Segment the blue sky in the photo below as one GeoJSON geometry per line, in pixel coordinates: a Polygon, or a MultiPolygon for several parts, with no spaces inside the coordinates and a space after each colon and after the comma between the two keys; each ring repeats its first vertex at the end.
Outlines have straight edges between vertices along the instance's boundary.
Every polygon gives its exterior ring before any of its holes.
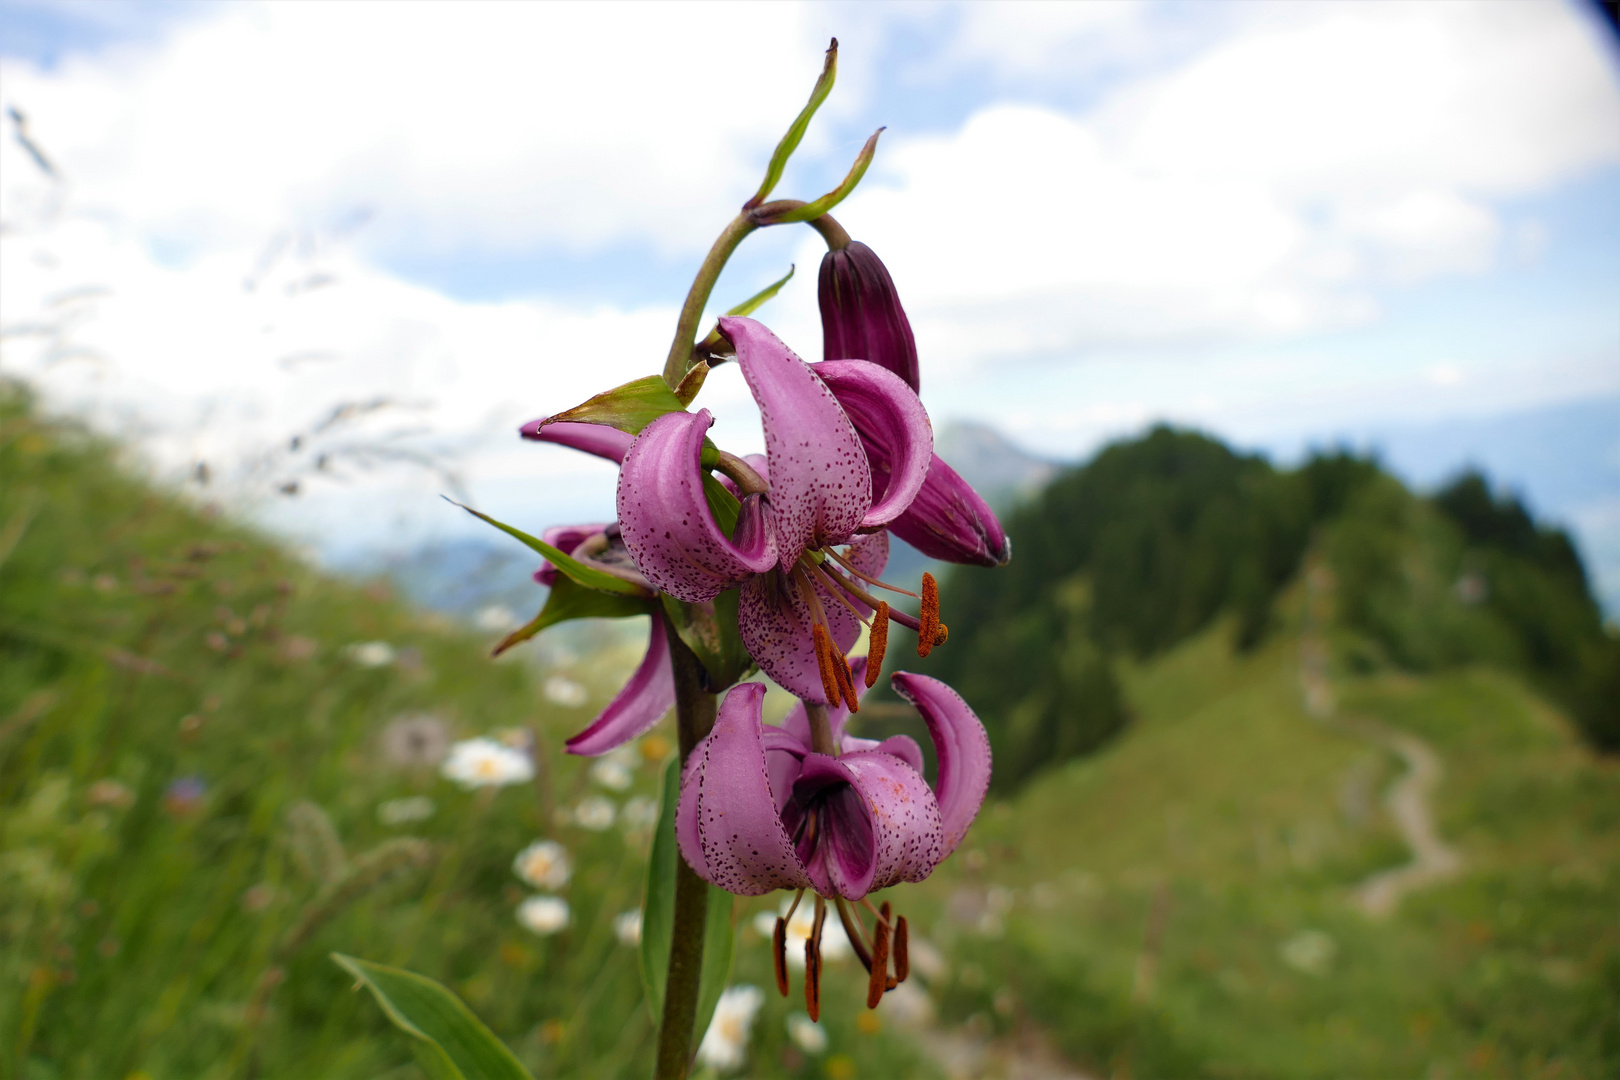
{"type": "MultiPolygon", "coordinates": [[[[840,81],[778,191],[808,197],[833,185],[870,131],[887,124],[875,165],[838,217],[890,263],[924,347],[924,399],[936,421],[984,420],[1036,452],[1067,459],[1163,418],[1289,455],[1304,445],[1461,424],[1620,399],[1620,88],[1615,47],[1588,9],[1569,3],[567,5],[22,3],[0,2],[0,92],[66,177],[54,184],[24,159],[9,127],[0,154],[0,292],[8,368],[33,378],[57,401],[143,439],[157,468],[176,472],[205,457],[249,500],[296,464],[270,451],[342,400],[396,399],[354,436],[450,459],[485,503],[541,526],[550,515],[603,511],[610,497],[599,469],[509,439],[512,425],[656,368],[688,277],[720,226],[754,187],[771,145],[804,98],[829,35],[841,39],[840,81]]],[[[423,497],[440,479],[381,466],[313,487],[275,519],[328,547],[461,528],[423,497]]],[[[818,356],[814,234],[782,228],[752,237],[721,281],[715,302],[727,306],[797,263],[799,275],[761,315],[808,358],[818,356]]],[[[1579,529],[1590,552],[1617,546],[1620,468],[1601,456],[1569,465],[1608,478],[1610,494],[1545,507],[1579,529]]],[[[720,374],[706,392],[723,438],[744,451],[759,441],[740,381],[720,374]]]]}

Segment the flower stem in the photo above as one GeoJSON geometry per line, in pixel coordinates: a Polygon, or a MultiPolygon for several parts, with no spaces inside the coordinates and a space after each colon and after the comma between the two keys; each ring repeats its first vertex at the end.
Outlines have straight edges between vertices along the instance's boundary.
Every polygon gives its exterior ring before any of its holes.
{"type": "MultiPolygon", "coordinates": [[[[687,1076],[693,1055],[694,1027],[701,980],[709,886],[681,859],[677,859],[673,929],[663,1010],[658,1037],[655,1077],[659,1080],[682,1080],[687,1076]]],[[[716,695],[705,690],[702,664],[671,625],[666,625],[676,694],[676,711],[679,746],[683,766],[695,746],[713,728],[717,705],[716,695]]]]}
{"type": "Polygon", "coordinates": [[[826,706],[806,700],[803,701],[811,733],[812,749],[816,752],[836,757],[838,752],[832,737],[826,706]]]}
{"type": "MultiPolygon", "coordinates": [[[[726,263],[745,237],[758,228],[775,223],[769,217],[807,205],[801,200],[777,200],[739,214],[720,234],[699,269],[683,305],[662,376],[672,389],[679,386],[692,360],[697,328],[714,286],[726,263]]],[[[825,214],[807,222],[822,235],[830,250],[839,250],[851,243],[848,234],[831,216],[825,214]]]]}

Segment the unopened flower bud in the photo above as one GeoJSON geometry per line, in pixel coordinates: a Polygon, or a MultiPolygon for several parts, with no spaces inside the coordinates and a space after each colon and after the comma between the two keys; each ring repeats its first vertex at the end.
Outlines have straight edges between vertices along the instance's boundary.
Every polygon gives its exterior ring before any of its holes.
{"type": "Polygon", "coordinates": [[[820,267],[818,293],[824,340],[824,360],[855,359],[870,361],[896,373],[916,391],[919,383],[918,355],[913,334],[890,274],[872,250],[861,242],[851,242],[844,248],[827,252],[820,267]]]}

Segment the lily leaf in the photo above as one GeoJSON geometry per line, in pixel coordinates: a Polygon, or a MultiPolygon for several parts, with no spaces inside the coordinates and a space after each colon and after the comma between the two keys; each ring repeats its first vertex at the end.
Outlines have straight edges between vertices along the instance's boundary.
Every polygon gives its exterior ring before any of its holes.
{"type": "Polygon", "coordinates": [[[684,405],[661,376],[654,375],[633,381],[596,395],[577,407],[549,418],[542,425],[558,422],[592,423],[613,427],[633,435],[638,434],[655,419],[670,412],[683,411],[684,405]]]}
{"type": "MultiPolygon", "coordinates": [[[[740,512],[740,501],[716,478],[705,471],[703,477],[704,491],[709,508],[719,526],[728,537],[733,535],[740,512]]],[[[714,465],[709,464],[706,446],[703,468],[712,468],[718,464],[718,452],[714,458],[714,465]]]]}
{"type": "Polygon", "coordinates": [[[565,621],[582,618],[615,618],[649,614],[654,610],[653,601],[614,593],[606,593],[584,587],[565,576],[558,578],[551,587],[546,603],[535,619],[506,636],[492,651],[492,656],[498,656],[513,647],[532,638],[549,627],[565,621]]]}
{"type": "Polygon", "coordinates": [[[630,597],[651,598],[654,594],[642,586],[586,565],[541,540],[445,496],[447,501],[505,532],[546,558],[564,575],[586,588],[630,597]]]}
{"type": "MultiPolygon", "coordinates": [[[[730,309],[726,315],[739,317],[749,315],[775,296],[794,275],[797,264],[790,264],[790,269],[785,275],[742,303],[730,309]]],[[[720,332],[718,324],[696,347],[697,353],[721,357],[734,355],[734,347],[720,332]]],[[[690,397],[683,393],[688,380],[692,378],[699,365],[695,365],[688,372],[675,394],[689,405],[696,392],[695,387],[690,397]]],[[[698,386],[707,373],[706,368],[698,380],[698,386]]]]}
{"type": "Polygon", "coordinates": [[[782,176],[786,164],[802,139],[813,116],[829,94],[835,82],[838,43],[835,37],[825,55],[824,66],[806,105],[797,116],[776,148],[768,165],[767,172],[759,190],[744,206],[745,211],[763,203],[782,176]]]}
{"type": "Polygon", "coordinates": [[[684,643],[696,654],[707,674],[707,690],[717,693],[729,688],[754,669],[755,663],[741,640],[738,628],[739,589],[732,589],[721,593],[709,602],[687,603],[666,594],[661,595],[664,612],[684,643]]]}
{"type": "Polygon", "coordinates": [[[854,190],[872,161],[878,139],[885,128],[879,128],[867,141],[848,174],[838,187],[819,198],[796,209],[786,211],[761,223],[771,225],[811,221],[827,213],[854,190]]]}
{"type": "MultiPolygon", "coordinates": [[[[673,931],[676,868],[679,859],[674,822],[679,790],[680,760],[674,757],[665,771],[661,813],[650,853],[640,952],[641,970],[647,1001],[655,1024],[661,1022],[673,931]]],[[[730,977],[734,951],[733,896],[717,887],[709,886],[698,1006],[694,1025],[693,1042],[700,1041],[707,1029],[719,999],[730,977]]]]}
{"type": "Polygon", "coordinates": [[[431,1076],[453,1080],[534,1080],[514,1055],[454,994],[436,981],[406,970],[382,965],[334,952],[331,958],[369,989],[394,1025],[410,1037],[418,1060],[431,1076]]]}

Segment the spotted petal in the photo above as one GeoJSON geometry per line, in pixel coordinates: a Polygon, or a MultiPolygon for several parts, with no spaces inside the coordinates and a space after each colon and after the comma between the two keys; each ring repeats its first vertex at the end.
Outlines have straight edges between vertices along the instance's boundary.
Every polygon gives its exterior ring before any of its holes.
{"type": "MultiPolygon", "coordinates": [[[[799,587],[778,570],[746,581],[740,592],[739,629],[744,645],[766,675],[797,696],[811,702],[827,704],[813,643],[813,614],[799,587]]],[[[849,650],[859,637],[861,624],[819,578],[811,581],[834,642],[842,652],[849,650]]],[[[888,534],[880,532],[861,537],[849,548],[849,559],[869,576],[877,577],[888,562],[888,534]]],[[[845,597],[864,616],[869,610],[864,603],[845,597]]]]}
{"type": "Polygon", "coordinates": [[[944,841],[941,858],[948,856],[959,844],[978,812],[986,795],[991,774],[991,750],[988,736],[982,724],[960,695],[938,679],[912,673],[898,672],[890,677],[893,688],[916,707],[927,725],[936,749],[938,773],[934,787],[944,826],[944,841]]]}
{"type": "Polygon", "coordinates": [[[858,431],[872,461],[881,461],[888,482],[882,486],[861,524],[867,529],[885,526],[906,511],[923,486],[933,459],[933,437],[929,419],[917,395],[898,375],[875,364],[859,359],[825,360],[811,369],[826,383],[858,431]]]}
{"type": "Polygon", "coordinates": [[[568,740],[565,747],[569,753],[587,756],[601,755],[639,736],[655,725],[674,703],[675,693],[665,623],[661,614],[653,613],[651,620],[651,632],[647,650],[635,673],[610,703],[588,727],[568,740]]]}
{"type": "Polygon", "coordinates": [[[796,832],[812,804],[820,807],[816,830],[804,829],[797,854],[819,893],[856,899],[899,882],[924,880],[941,859],[943,833],[938,803],[920,774],[902,760],[887,753],[867,751],[835,757],[819,754],[807,755],[781,822],[789,832],[796,832]]]}
{"type": "Polygon", "coordinates": [[[542,426],[547,418],[539,418],[520,427],[520,436],[535,441],[556,443],[620,463],[634,439],[633,435],[605,425],[575,422],[558,422],[542,426]]]}
{"type": "Polygon", "coordinates": [[[683,774],[676,816],[677,841],[683,857],[699,876],[725,890],[740,895],[760,895],[777,889],[809,887],[810,881],[777,812],[766,768],[761,711],[765,688],[761,683],[743,683],[733,688],[723,700],[712,732],[693,749],[683,774]]]}
{"type": "Polygon", "coordinates": [[[708,410],[696,413],[670,412],[647,425],[625,454],[616,494],[622,537],[638,569],[658,589],[686,602],[705,602],[776,564],[776,546],[762,495],[744,498],[733,537],[727,537],[713,517],[704,490],[701,456],[705,434],[713,422],[708,410]]]}
{"type": "Polygon", "coordinates": [[[780,566],[790,569],[806,549],[844,542],[856,532],[871,506],[871,476],[866,454],[854,427],[826,384],[765,326],[749,318],[721,317],[719,326],[735,346],[738,364],[761,412],[770,480],[770,502],[774,514],[780,566]]]}

